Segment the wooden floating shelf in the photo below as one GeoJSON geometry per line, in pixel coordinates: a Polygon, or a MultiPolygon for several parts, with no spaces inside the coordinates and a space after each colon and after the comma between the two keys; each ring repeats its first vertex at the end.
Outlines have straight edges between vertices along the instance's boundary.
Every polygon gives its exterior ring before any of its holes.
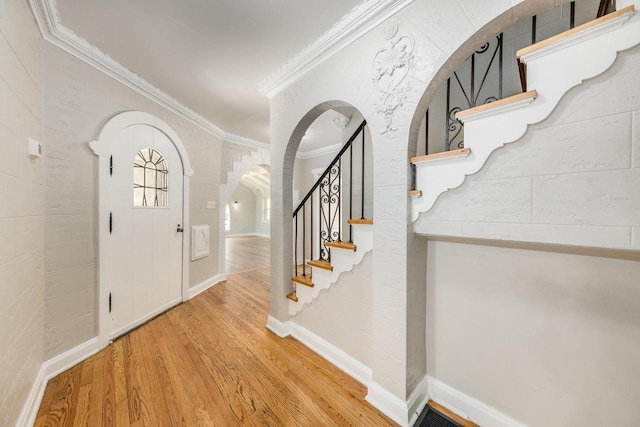
{"type": "Polygon", "coordinates": [[[350,250],[355,251],[357,250],[357,246],[351,243],[345,242],[341,242],[337,241],[339,242],[330,242],[326,243],[327,248],[328,247],[333,247],[337,248],[350,250]]]}
{"type": "Polygon", "coordinates": [[[464,157],[468,156],[471,152],[470,148],[461,148],[463,149],[452,150],[433,154],[413,157],[409,160],[413,164],[418,163],[422,163],[435,161],[446,160],[460,157],[464,157]]]}
{"type": "Polygon", "coordinates": [[[313,260],[308,262],[307,261],[307,265],[330,271],[333,271],[333,267],[330,263],[330,262],[322,260],[313,260]]]}
{"type": "Polygon", "coordinates": [[[313,284],[310,276],[293,276],[291,280],[299,284],[309,287],[314,287],[314,284],[313,284]]]}
{"type": "Polygon", "coordinates": [[[351,225],[358,224],[363,224],[372,225],[373,223],[373,219],[349,219],[348,222],[348,224],[353,224],[351,225]]]}
{"type": "Polygon", "coordinates": [[[293,292],[289,294],[288,293],[286,297],[290,300],[294,302],[298,302],[298,299],[295,292],[293,292]]]}

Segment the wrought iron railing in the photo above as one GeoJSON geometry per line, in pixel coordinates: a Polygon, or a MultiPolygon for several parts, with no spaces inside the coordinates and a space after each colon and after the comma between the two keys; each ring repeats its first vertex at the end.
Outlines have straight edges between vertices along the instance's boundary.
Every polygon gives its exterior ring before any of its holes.
{"type": "MultiPolygon", "coordinates": [[[[342,241],[343,235],[343,227],[342,214],[348,212],[349,219],[353,218],[354,208],[360,208],[360,218],[364,220],[365,206],[365,135],[366,121],[363,121],[320,176],[293,212],[294,236],[294,276],[307,276],[308,267],[306,265],[307,260],[314,260],[331,261],[331,249],[326,243],[342,241]],[[360,183],[359,194],[360,206],[354,206],[354,172],[354,160],[359,163],[360,183]],[[347,168],[348,192],[343,187],[343,170],[347,168]],[[356,148],[356,141],[361,141],[360,147],[356,148]]],[[[348,242],[352,244],[352,226],[348,224],[348,242]]]]}
{"type": "MultiPolygon", "coordinates": [[[[504,48],[504,34],[502,33],[476,50],[446,81],[446,99],[444,143],[444,150],[448,151],[464,147],[464,124],[455,118],[455,114],[460,111],[498,100],[503,98],[504,48]]],[[[600,0],[596,19],[615,10],[615,0],[600,0]]],[[[429,154],[429,140],[430,118],[429,109],[425,116],[425,142],[424,153],[429,154]]],[[[522,91],[527,92],[526,73],[525,64],[517,62],[522,91]]],[[[537,16],[532,16],[531,21],[531,44],[536,43],[538,27],[537,16]]],[[[569,21],[568,25],[570,29],[575,27],[576,1],[570,2],[569,21]]]]}

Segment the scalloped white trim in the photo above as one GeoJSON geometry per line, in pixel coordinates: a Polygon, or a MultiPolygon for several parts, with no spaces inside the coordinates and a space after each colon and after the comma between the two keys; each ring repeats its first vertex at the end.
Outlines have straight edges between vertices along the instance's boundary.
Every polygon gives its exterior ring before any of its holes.
{"type": "Polygon", "coordinates": [[[349,45],[375,27],[414,1],[415,0],[365,0],[354,8],[322,35],[262,81],[258,87],[261,93],[269,98],[271,98],[305,74],[349,45]]]}
{"type": "Polygon", "coordinates": [[[188,121],[224,141],[265,149],[270,149],[269,144],[227,132],[158,88],[79,36],[61,23],[55,0],[28,0],[39,29],[44,39],[105,74],[188,121]]]}

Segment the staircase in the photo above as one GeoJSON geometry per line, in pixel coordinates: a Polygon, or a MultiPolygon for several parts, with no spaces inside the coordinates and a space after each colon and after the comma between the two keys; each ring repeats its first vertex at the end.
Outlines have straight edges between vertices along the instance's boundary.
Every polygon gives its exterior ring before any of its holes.
{"type": "Polygon", "coordinates": [[[545,119],[553,110],[566,92],[583,81],[598,75],[610,67],[619,52],[640,43],[640,20],[635,13],[635,7],[631,5],[528,47],[517,52],[518,62],[524,65],[523,93],[469,109],[457,112],[454,119],[464,123],[464,148],[411,158],[411,162],[416,168],[416,187],[410,194],[412,198],[412,221],[416,221],[421,213],[429,211],[442,193],[460,186],[467,176],[479,172],[493,151],[522,137],[530,124],[535,124],[545,119]]]}
{"type": "Polygon", "coordinates": [[[311,188],[294,211],[293,215],[294,227],[294,256],[292,281],[293,291],[287,295],[289,302],[289,315],[294,316],[307,304],[316,299],[321,292],[337,282],[342,274],[350,271],[363,260],[365,254],[373,249],[373,220],[365,218],[365,197],[371,197],[365,192],[366,142],[366,121],[363,121],[311,188]]]}

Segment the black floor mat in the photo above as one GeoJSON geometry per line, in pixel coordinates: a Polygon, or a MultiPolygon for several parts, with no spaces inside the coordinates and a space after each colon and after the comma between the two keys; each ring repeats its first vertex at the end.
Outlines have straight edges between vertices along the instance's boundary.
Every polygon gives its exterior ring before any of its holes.
{"type": "Polygon", "coordinates": [[[424,410],[415,426],[416,427],[460,427],[460,425],[454,422],[433,409],[427,405],[424,410]]]}

